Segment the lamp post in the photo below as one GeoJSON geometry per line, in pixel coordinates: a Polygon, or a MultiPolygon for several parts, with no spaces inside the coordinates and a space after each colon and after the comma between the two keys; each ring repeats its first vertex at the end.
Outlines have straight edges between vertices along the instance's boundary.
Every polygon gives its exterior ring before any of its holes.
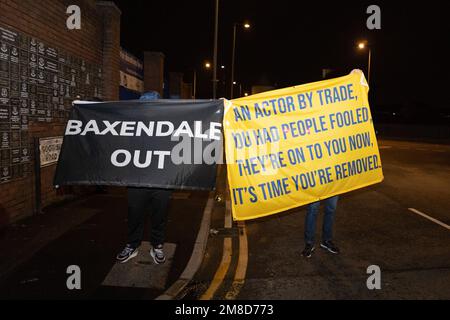
{"type": "Polygon", "coordinates": [[[226,76],[226,69],[225,65],[222,65],[220,66],[221,72],[219,76],[218,83],[222,84],[219,86],[218,90],[220,96],[225,97],[226,93],[226,85],[227,81],[226,76]],[[220,91],[219,89],[220,87],[220,91]]]}
{"type": "Polygon", "coordinates": [[[370,86],[370,81],[371,63],[371,47],[369,46],[367,41],[362,41],[358,43],[358,49],[363,50],[367,47],[368,47],[368,83],[370,86]]]}
{"type": "Polygon", "coordinates": [[[231,77],[230,81],[231,85],[230,94],[230,99],[233,99],[234,81],[235,57],[236,43],[236,38],[237,26],[241,26],[242,25],[245,29],[249,29],[251,24],[247,23],[242,24],[238,23],[234,23],[233,28],[233,36],[232,55],[231,73],[231,77]]]}
{"type": "Polygon", "coordinates": [[[193,98],[195,101],[196,97],[196,93],[197,81],[197,73],[195,69],[194,68],[193,75],[193,98]]]}
{"type": "Polygon", "coordinates": [[[218,35],[218,29],[219,9],[219,0],[216,0],[215,11],[215,26],[214,37],[213,68],[213,99],[216,99],[217,83],[217,65],[218,35]]]}

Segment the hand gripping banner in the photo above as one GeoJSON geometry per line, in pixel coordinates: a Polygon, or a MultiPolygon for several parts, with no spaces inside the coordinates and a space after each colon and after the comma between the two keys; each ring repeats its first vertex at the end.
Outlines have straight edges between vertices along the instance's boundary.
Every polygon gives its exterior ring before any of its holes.
{"type": "Polygon", "coordinates": [[[224,126],[227,167],[233,217],[237,220],[245,220],[266,216],[383,181],[382,168],[368,100],[368,85],[361,70],[355,70],[347,76],[263,93],[234,100],[225,109],[224,126]]]}

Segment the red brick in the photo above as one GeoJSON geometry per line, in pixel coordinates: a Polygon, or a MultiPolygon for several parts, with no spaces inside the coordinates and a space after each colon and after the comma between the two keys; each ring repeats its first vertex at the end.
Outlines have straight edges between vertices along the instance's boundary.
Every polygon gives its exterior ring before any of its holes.
{"type": "MultiPolygon", "coordinates": [[[[0,25],[34,37],[48,44],[96,65],[102,65],[104,77],[103,88],[104,98],[108,100],[117,100],[119,83],[120,23],[120,12],[116,7],[103,2],[99,4],[94,0],[79,0],[75,2],[81,8],[82,30],[70,30],[66,29],[66,7],[72,3],[66,0],[0,0],[0,25]]],[[[35,199],[34,164],[32,163],[29,177],[5,183],[0,185],[0,227],[32,213],[35,205],[35,199]]],[[[65,192],[57,192],[53,186],[53,178],[55,166],[41,169],[41,196],[43,200],[43,206],[59,201],[69,194],[65,192]]],[[[37,137],[44,137],[62,135],[66,123],[42,123],[30,121],[29,126],[29,135],[31,147],[33,147],[32,138],[37,137]]],[[[78,194],[81,188],[73,188],[78,194]]]]}

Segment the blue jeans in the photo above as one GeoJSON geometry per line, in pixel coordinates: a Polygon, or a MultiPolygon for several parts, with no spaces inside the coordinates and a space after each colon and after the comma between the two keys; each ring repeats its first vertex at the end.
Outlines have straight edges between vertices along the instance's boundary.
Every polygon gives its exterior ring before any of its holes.
{"type": "MultiPolygon", "coordinates": [[[[324,200],[325,205],[324,216],[322,230],[322,241],[328,241],[332,240],[333,226],[338,199],[338,196],[335,196],[324,200]]],[[[317,217],[319,212],[320,202],[321,201],[317,201],[308,205],[307,209],[307,213],[305,219],[305,243],[310,245],[314,244],[315,240],[315,234],[317,217]]]]}

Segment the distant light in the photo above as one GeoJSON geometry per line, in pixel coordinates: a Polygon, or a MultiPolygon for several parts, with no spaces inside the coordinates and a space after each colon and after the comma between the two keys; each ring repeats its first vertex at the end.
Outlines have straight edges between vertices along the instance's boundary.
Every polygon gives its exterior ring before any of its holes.
{"type": "Polygon", "coordinates": [[[248,96],[249,94],[248,93],[244,93],[244,96],[248,96]]]}
{"type": "Polygon", "coordinates": [[[225,69],[225,66],[223,65],[222,64],[221,69],[225,69]]]}
{"type": "Polygon", "coordinates": [[[233,81],[233,85],[236,85],[238,83],[235,81],[233,81]]]}
{"type": "Polygon", "coordinates": [[[396,116],[396,113],[394,111],[393,116],[396,116]]]}
{"type": "Polygon", "coordinates": [[[249,29],[251,27],[249,23],[245,23],[244,26],[244,28],[249,29]]]}
{"type": "Polygon", "coordinates": [[[211,66],[212,65],[208,62],[207,63],[206,61],[205,66],[208,70],[211,66]]]}
{"type": "Polygon", "coordinates": [[[358,45],[359,50],[360,49],[364,49],[365,47],[365,43],[364,42],[360,42],[358,45]]]}

